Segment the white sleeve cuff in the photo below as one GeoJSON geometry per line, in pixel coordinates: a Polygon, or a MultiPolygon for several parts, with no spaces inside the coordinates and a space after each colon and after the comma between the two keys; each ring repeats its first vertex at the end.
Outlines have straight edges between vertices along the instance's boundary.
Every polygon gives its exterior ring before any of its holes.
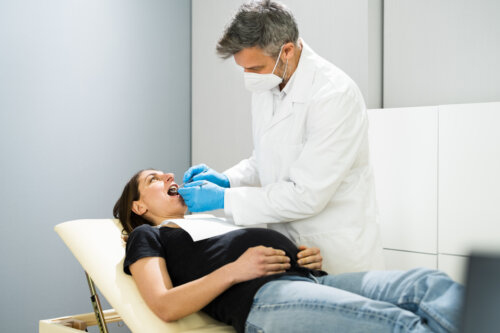
{"type": "Polygon", "coordinates": [[[229,188],[234,187],[232,188],[240,186],[239,185],[239,184],[236,179],[237,179],[237,177],[234,171],[231,171],[231,169],[228,169],[223,172],[224,175],[228,177],[229,182],[230,186],[231,187],[229,188]]]}
{"type": "Polygon", "coordinates": [[[232,219],[232,213],[230,201],[229,196],[230,189],[226,189],[225,191],[224,200],[224,210],[226,218],[231,219],[232,219]]]}

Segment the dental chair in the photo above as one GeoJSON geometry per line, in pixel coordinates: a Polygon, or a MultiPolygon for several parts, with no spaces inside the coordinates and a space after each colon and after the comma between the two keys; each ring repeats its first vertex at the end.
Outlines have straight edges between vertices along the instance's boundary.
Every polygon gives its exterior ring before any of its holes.
{"type": "Polygon", "coordinates": [[[39,333],[69,332],[83,332],[87,326],[97,325],[101,333],[108,333],[107,323],[123,321],[133,333],[157,333],[198,332],[202,333],[221,332],[235,332],[232,327],[217,321],[202,312],[196,313],[175,322],[169,323],[164,322],[151,311],[142,298],[132,277],[123,272],[123,262],[125,254],[125,244],[121,238],[121,226],[116,219],[94,219],[90,220],[75,220],[56,225],[55,230],[69,248],[84,269],[85,275],[82,271],[82,279],[86,276],[89,286],[94,313],[83,314],[43,320],[39,321],[39,333]],[[95,287],[94,282],[102,294],[114,309],[102,310],[95,287]]]}

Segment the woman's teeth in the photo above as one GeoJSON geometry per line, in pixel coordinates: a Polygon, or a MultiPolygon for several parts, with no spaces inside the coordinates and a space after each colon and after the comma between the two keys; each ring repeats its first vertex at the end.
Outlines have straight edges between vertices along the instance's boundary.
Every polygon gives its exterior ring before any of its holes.
{"type": "Polygon", "coordinates": [[[175,186],[171,186],[168,191],[167,193],[169,194],[167,195],[174,196],[178,194],[178,188],[175,186]]]}

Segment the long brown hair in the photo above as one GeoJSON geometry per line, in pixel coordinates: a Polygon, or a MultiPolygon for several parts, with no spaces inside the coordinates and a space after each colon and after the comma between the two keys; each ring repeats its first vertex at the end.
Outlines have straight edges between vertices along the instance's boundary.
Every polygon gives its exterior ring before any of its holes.
{"type": "Polygon", "coordinates": [[[152,225],[153,227],[154,224],[143,217],[134,213],[132,210],[132,206],[133,202],[140,199],[139,184],[139,180],[140,174],[145,170],[141,170],[134,175],[128,182],[125,186],[123,190],[122,194],[116,203],[113,209],[113,213],[114,217],[119,219],[123,228],[123,232],[126,234],[130,234],[134,228],[144,224],[152,225]]]}

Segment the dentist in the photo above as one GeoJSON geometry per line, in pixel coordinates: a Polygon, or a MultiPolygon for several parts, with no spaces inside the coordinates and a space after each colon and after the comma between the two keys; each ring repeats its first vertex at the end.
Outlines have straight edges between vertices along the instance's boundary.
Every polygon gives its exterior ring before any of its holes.
{"type": "Polygon", "coordinates": [[[292,239],[295,243],[320,248],[323,255],[323,269],[331,274],[383,268],[382,250],[377,219],[373,176],[369,161],[366,108],[361,92],[353,81],[342,71],[315,53],[298,35],[298,28],[292,13],[280,3],[267,0],[246,3],[241,6],[218,43],[217,52],[223,58],[234,57],[235,62],[243,68],[245,87],[252,92],[252,117],[254,150],[251,156],[221,174],[203,164],[191,167],[184,175],[185,187],[178,190],[191,212],[198,212],[224,208],[225,214],[236,224],[247,226],[262,223],[292,239]]]}

